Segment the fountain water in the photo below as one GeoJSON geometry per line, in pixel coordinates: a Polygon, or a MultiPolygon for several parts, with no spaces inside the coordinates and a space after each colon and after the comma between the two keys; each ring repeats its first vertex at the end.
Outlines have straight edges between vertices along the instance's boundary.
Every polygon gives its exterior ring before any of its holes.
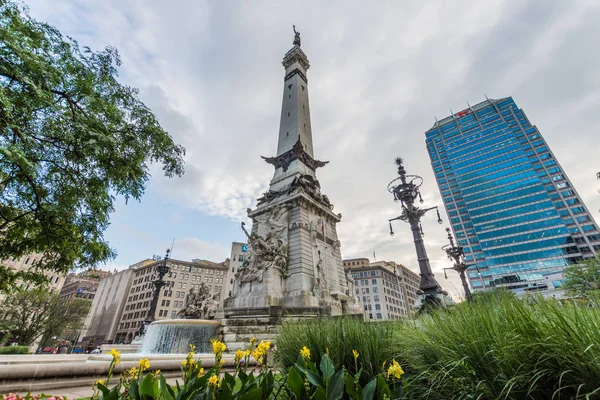
{"type": "Polygon", "coordinates": [[[143,340],[140,352],[144,354],[183,354],[188,352],[190,344],[195,344],[197,353],[211,353],[211,347],[210,339],[217,337],[220,324],[219,320],[191,319],[173,319],[156,321],[150,324],[143,340]]]}

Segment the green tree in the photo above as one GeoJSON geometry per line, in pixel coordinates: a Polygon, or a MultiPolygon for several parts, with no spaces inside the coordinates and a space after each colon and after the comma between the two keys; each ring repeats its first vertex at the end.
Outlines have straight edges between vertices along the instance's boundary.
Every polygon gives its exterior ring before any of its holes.
{"type": "Polygon", "coordinates": [[[114,209],[115,196],[140,199],[150,176],[149,163],[160,163],[167,177],[182,176],[185,149],[175,143],[169,134],[163,130],[153,113],[140,101],[137,89],[118,83],[117,70],[120,60],[117,50],[111,47],[95,52],[86,47],[80,48],[75,40],[63,37],[54,27],[33,20],[25,10],[10,0],[0,0],[0,261],[39,252],[44,256],[31,271],[16,272],[0,265],[0,292],[9,289],[16,279],[44,281],[43,271],[67,272],[70,268],[94,265],[114,257],[115,253],[104,239],[103,234],[109,223],[109,215],[114,209]]]}
{"type": "Polygon", "coordinates": [[[585,296],[594,292],[598,293],[600,290],[600,254],[595,258],[586,259],[582,264],[568,266],[563,273],[564,280],[563,287],[567,292],[568,294],[576,296],[585,296]]]}
{"type": "Polygon", "coordinates": [[[43,287],[38,287],[32,290],[26,290],[8,294],[0,306],[0,330],[11,333],[12,338],[17,339],[19,345],[30,345],[41,337],[42,346],[51,338],[58,335],[65,330],[76,329],[80,327],[90,307],[90,301],[83,299],[65,299],[43,287]]]}

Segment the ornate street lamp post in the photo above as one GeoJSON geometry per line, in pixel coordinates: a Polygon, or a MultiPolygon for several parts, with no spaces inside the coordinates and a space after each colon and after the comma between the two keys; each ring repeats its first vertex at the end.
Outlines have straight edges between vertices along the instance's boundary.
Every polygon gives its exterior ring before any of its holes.
{"type": "Polygon", "coordinates": [[[454,265],[452,267],[444,268],[444,273],[447,280],[446,270],[450,269],[454,270],[458,272],[462,283],[467,300],[470,302],[472,301],[472,296],[466,277],[465,272],[469,266],[464,263],[464,256],[463,247],[459,245],[455,245],[454,240],[450,228],[446,228],[446,230],[450,244],[443,246],[442,248],[446,253],[450,260],[454,261],[454,265]]]}
{"type": "Polygon", "coordinates": [[[155,321],[156,310],[161,289],[163,288],[166,283],[163,279],[166,274],[170,271],[170,269],[167,264],[169,259],[170,253],[170,249],[167,248],[165,257],[162,263],[156,267],[156,271],[158,275],[158,277],[153,283],[155,287],[149,310],[146,318],[141,325],[140,328],[136,334],[136,337],[140,337],[143,336],[149,324],[155,321]]]}
{"type": "Polygon", "coordinates": [[[397,220],[401,220],[409,224],[412,232],[417,255],[421,278],[420,283],[420,290],[417,292],[418,298],[414,308],[421,308],[424,304],[433,305],[448,305],[453,303],[436,280],[432,271],[422,237],[424,235],[420,220],[428,211],[435,209],[437,213],[438,223],[441,224],[442,222],[437,206],[424,209],[422,209],[414,205],[415,200],[419,198],[420,203],[424,203],[419,190],[423,182],[422,177],[415,175],[407,175],[401,158],[396,158],[395,162],[398,167],[398,177],[388,184],[388,191],[393,194],[395,202],[400,201],[402,208],[402,214],[395,218],[389,219],[390,235],[394,235],[391,222],[397,220]]]}

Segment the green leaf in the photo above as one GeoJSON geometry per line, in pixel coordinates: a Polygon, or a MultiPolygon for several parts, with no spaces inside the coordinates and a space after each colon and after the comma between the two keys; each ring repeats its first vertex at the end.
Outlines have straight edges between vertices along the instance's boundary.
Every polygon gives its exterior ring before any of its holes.
{"type": "Polygon", "coordinates": [[[136,400],[140,400],[140,396],[138,382],[134,380],[135,381],[132,381],[130,386],[129,389],[129,395],[132,399],[136,400]]]}
{"type": "Polygon", "coordinates": [[[154,387],[154,382],[152,378],[152,374],[148,373],[144,378],[142,381],[141,385],[139,387],[139,392],[140,396],[145,396],[154,397],[155,392],[154,387]]]}
{"type": "Polygon", "coordinates": [[[248,375],[243,371],[241,369],[238,373],[237,377],[239,378],[242,384],[242,386],[244,385],[248,378],[248,375]]]}
{"type": "Polygon", "coordinates": [[[173,400],[175,397],[174,391],[166,381],[166,380],[162,374],[160,374],[159,377],[160,388],[162,397],[163,400],[173,400]]]}
{"type": "Polygon", "coordinates": [[[323,386],[318,386],[314,394],[314,397],[312,397],[316,400],[327,400],[327,395],[323,386]]]}
{"type": "Polygon", "coordinates": [[[345,386],[346,393],[353,399],[358,399],[359,397],[357,391],[356,393],[354,378],[353,376],[346,372],[344,376],[345,386]]]}
{"type": "Polygon", "coordinates": [[[230,386],[232,390],[235,387],[236,383],[235,378],[231,375],[229,373],[225,372],[223,376],[223,384],[230,386]]]}
{"type": "Polygon", "coordinates": [[[378,374],[376,378],[377,380],[377,398],[378,400],[382,400],[385,398],[383,397],[391,398],[392,396],[391,390],[389,388],[388,384],[385,379],[381,374],[378,374]]]}
{"type": "Polygon", "coordinates": [[[306,376],[306,377],[310,383],[316,386],[323,386],[323,381],[319,375],[312,371],[307,371],[306,376]]]}
{"type": "Polygon", "coordinates": [[[321,371],[323,376],[323,379],[325,383],[325,386],[328,386],[329,381],[335,372],[335,368],[333,363],[327,354],[324,354],[321,359],[320,366],[321,371]]]}
{"type": "Polygon", "coordinates": [[[362,394],[362,400],[372,400],[374,396],[376,390],[377,384],[377,378],[375,378],[369,382],[363,389],[362,394]]]}
{"type": "Polygon", "coordinates": [[[233,385],[226,383],[221,384],[221,385],[218,392],[217,398],[220,400],[231,400],[234,398],[232,394],[235,384],[235,379],[233,385]]]}
{"type": "Polygon", "coordinates": [[[97,384],[97,387],[104,397],[108,396],[109,392],[110,394],[110,389],[108,389],[105,385],[101,384],[97,384]]]}
{"type": "Polygon", "coordinates": [[[289,369],[288,374],[287,385],[290,390],[298,397],[296,398],[301,398],[303,393],[303,383],[304,385],[303,379],[296,369],[292,367],[289,369]]]}
{"type": "Polygon", "coordinates": [[[249,391],[239,397],[239,400],[258,400],[262,399],[262,390],[260,387],[249,391]]]}
{"type": "Polygon", "coordinates": [[[328,400],[337,400],[341,399],[344,391],[344,377],[345,371],[341,370],[334,374],[329,383],[327,390],[327,396],[328,400]]]}

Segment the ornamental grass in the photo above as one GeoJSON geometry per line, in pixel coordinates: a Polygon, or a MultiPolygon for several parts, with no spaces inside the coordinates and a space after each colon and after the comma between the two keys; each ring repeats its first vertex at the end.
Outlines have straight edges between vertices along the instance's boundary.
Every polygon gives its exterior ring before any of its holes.
{"type": "Polygon", "coordinates": [[[476,296],[473,304],[466,303],[423,317],[413,326],[405,325],[396,332],[397,339],[403,341],[398,356],[413,375],[408,380],[411,398],[446,399],[481,398],[506,399],[555,399],[600,398],[600,309],[572,301],[563,302],[535,297],[520,300],[510,293],[496,292],[476,296]]]}

